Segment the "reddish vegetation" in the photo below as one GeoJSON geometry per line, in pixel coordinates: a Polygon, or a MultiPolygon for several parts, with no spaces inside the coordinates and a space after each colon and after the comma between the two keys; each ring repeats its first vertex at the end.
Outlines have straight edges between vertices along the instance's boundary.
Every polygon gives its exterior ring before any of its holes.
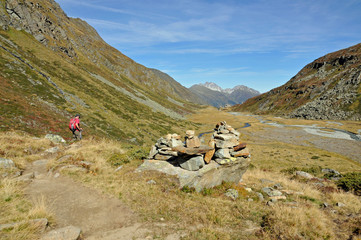
{"type": "Polygon", "coordinates": [[[253,98],[249,99],[241,105],[235,105],[232,110],[235,111],[249,111],[260,114],[266,114],[270,113],[277,114],[285,114],[303,105],[318,96],[324,91],[323,86],[327,86],[326,90],[334,86],[342,77],[347,76],[347,70],[360,66],[361,54],[361,43],[354,46],[335,52],[331,53],[319,58],[307,65],[285,84],[268,92],[253,98]],[[322,66],[325,70],[326,69],[326,74],[317,74],[322,66]],[[332,68],[334,71],[327,73],[332,68]]]}

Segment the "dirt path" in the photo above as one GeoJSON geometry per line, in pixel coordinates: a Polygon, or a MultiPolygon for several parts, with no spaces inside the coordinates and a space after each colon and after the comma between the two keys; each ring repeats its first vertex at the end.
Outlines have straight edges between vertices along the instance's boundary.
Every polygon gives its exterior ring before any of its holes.
{"type": "Polygon", "coordinates": [[[47,205],[53,211],[55,218],[56,228],[59,228],[71,225],[81,228],[84,239],[143,239],[148,231],[142,227],[142,225],[136,222],[136,215],[123,203],[118,199],[104,195],[93,189],[83,186],[81,183],[75,182],[67,177],[48,174],[46,167],[47,160],[40,160],[33,163],[26,171],[27,173],[35,172],[35,178],[28,186],[24,192],[33,200],[40,197],[44,197],[47,205]]]}

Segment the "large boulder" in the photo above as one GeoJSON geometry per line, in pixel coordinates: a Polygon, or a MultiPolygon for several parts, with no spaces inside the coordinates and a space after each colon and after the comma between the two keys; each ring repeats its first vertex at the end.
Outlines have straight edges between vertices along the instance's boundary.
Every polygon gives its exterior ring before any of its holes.
{"type": "Polygon", "coordinates": [[[191,156],[189,159],[185,158],[180,158],[179,163],[180,167],[187,170],[192,171],[196,171],[204,167],[205,163],[202,155],[198,156],[191,156]]]}
{"type": "Polygon", "coordinates": [[[204,188],[210,188],[219,185],[223,182],[231,182],[238,183],[241,179],[248,167],[250,162],[250,158],[239,158],[238,161],[232,163],[227,165],[221,165],[213,161],[206,165],[202,168],[197,171],[189,171],[175,166],[171,163],[166,161],[148,160],[143,163],[137,170],[138,172],[150,170],[161,172],[170,175],[174,175],[179,181],[180,187],[187,186],[194,187],[196,191],[200,191],[204,188]]]}

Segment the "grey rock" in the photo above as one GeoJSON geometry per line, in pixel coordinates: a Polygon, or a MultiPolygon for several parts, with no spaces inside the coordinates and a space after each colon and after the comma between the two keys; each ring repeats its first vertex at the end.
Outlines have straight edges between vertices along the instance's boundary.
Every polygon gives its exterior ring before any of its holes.
{"type": "Polygon", "coordinates": [[[184,162],[184,159],[180,159],[178,160],[181,168],[191,171],[196,171],[200,169],[205,166],[205,165],[204,161],[203,156],[195,156],[188,159],[187,158],[184,162]]]}
{"type": "Polygon", "coordinates": [[[158,161],[154,160],[150,161],[145,161],[139,168],[138,166],[137,172],[148,171],[156,171],[170,175],[174,175],[178,179],[180,187],[186,186],[193,187],[199,192],[204,188],[211,188],[219,185],[223,182],[230,182],[239,183],[243,175],[246,171],[250,163],[250,159],[245,158],[240,161],[234,164],[228,165],[220,165],[213,161],[206,165],[198,171],[189,171],[178,167],[166,161],[158,161]]]}
{"type": "Polygon", "coordinates": [[[15,167],[15,163],[10,159],[0,158],[0,168],[6,169],[10,169],[15,167]]]}
{"type": "Polygon", "coordinates": [[[323,173],[330,173],[334,174],[334,176],[342,175],[339,173],[339,172],[333,169],[326,168],[321,170],[323,173]]]}
{"type": "Polygon", "coordinates": [[[148,156],[148,159],[153,159],[154,157],[158,152],[156,146],[152,146],[148,156]]]}
{"type": "Polygon", "coordinates": [[[253,202],[254,200],[252,198],[248,198],[247,202],[248,201],[249,202],[253,202]]]}
{"type": "Polygon", "coordinates": [[[270,200],[268,201],[267,201],[266,205],[269,206],[273,206],[274,205],[274,201],[270,200]]]}
{"type": "Polygon", "coordinates": [[[225,194],[225,195],[233,200],[236,200],[239,196],[239,194],[237,190],[233,189],[228,189],[226,193],[225,194]]]}
{"type": "Polygon", "coordinates": [[[302,171],[296,171],[296,175],[307,179],[311,179],[315,177],[314,176],[306,172],[302,171]]]}
{"type": "Polygon", "coordinates": [[[34,180],[35,174],[36,173],[32,172],[27,174],[22,175],[17,178],[16,177],[16,181],[23,182],[28,182],[32,180],[33,178],[34,180]]]}
{"type": "Polygon", "coordinates": [[[324,208],[330,207],[329,206],[329,204],[325,202],[322,204],[323,209],[324,208]]]}
{"type": "Polygon", "coordinates": [[[345,207],[346,205],[344,203],[338,202],[337,201],[336,206],[341,207],[345,207]]]}
{"type": "Polygon", "coordinates": [[[273,188],[278,190],[282,190],[283,188],[283,186],[279,183],[278,183],[274,185],[273,188]]]}
{"type": "Polygon", "coordinates": [[[45,138],[50,140],[51,141],[55,143],[66,143],[66,142],[61,136],[52,134],[47,134],[45,137],[45,138]]]}
{"type": "Polygon", "coordinates": [[[259,201],[264,201],[264,197],[262,193],[256,192],[257,198],[258,196],[259,201]]]}
{"type": "Polygon", "coordinates": [[[230,139],[232,140],[226,141],[219,139],[215,139],[215,143],[217,148],[232,148],[237,145],[238,145],[238,140],[234,138],[230,139]]]}
{"type": "Polygon", "coordinates": [[[61,157],[56,161],[60,162],[64,162],[69,160],[72,156],[73,155],[66,155],[61,157]]]}
{"type": "Polygon", "coordinates": [[[178,156],[178,152],[174,151],[167,150],[163,149],[159,149],[158,152],[159,154],[173,156],[177,157],[178,156]]]}
{"type": "Polygon", "coordinates": [[[262,191],[267,194],[267,195],[271,197],[278,196],[282,196],[282,192],[281,192],[270,187],[264,187],[266,188],[262,188],[262,191]]]}
{"type": "Polygon", "coordinates": [[[54,178],[58,178],[60,175],[60,173],[55,173],[54,178]]]}
{"type": "Polygon", "coordinates": [[[274,183],[274,181],[267,179],[262,178],[261,180],[260,178],[260,180],[262,184],[269,183],[274,183]]]}
{"type": "Polygon", "coordinates": [[[63,228],[53,230],[49,232],[40,239],[42,240],[77,240],[80,238],[81,230],[80,228],[72,226],[68,226],[63,228]]]}
{"type": "Polygon", "coordinates": [[[150,180],[146,182],[148,183],[146,184],[155,185],[156,183],[156,181],[152,180],[150,180]]]}
{"type": "Polygon", "coordinates": [[[55,153],[59,151],[59,147],[55,147],[45,150],[46,153],[55,153]]]}
{"type": "Polygon", "coordinates": [[[123,165],[119,166],[116,170],[115,168],[115,172],[117,172],[123,168],[123,165]]]}
{"type": "Polygon", "coordinates": [[[183,142],[180,140],[179,140],[172,138],[169,143],[169,145],[171,148],[181,146],[183,146],[183,142]]]}
{"type": "Polygon", "coordinates": [[[231,158],[230,152],[228,148],[223,149],[222,147],[222,149],[218,149],[215,153],[214,155],[216,159],[217,158],[224,159],[231,158]]]}
{"type": "Polygon", "coordinates": [[[236,136],[232,134],[214,134],[214,137],[215,139],[219,139],[225,141],[238,140],[236,136]]]}

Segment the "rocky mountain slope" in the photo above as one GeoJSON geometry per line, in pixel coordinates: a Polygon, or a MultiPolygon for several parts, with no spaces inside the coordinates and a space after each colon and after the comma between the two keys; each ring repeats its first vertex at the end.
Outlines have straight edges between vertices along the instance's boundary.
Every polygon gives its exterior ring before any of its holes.
{"type": "Polygon", "coordinates": [[[148,139],[151,132],[169,132],[172,128],[183,127],[188,124],[178,120],[197,106],[188,101],[201,102],[195,95],[169,77],[159,71],[142,66],[107,44],[102,39],[92,27],[80,19],[69,18],[54,0],[36,0],[32,1],[10,0],[1,0],[0,5],[0,82],[0,130],[18,129],[40,134],[46,132],[60,132],[67,135],[66,125],[69,117],[75,113],[80,113],[89,133],[108,136],[119,139],[132,139],[132,141],[141,142],[148,139]]]}
{"type": "Polygon", "coordinates": [[[249,111],[258,114],[273,114],[299,118],[314,119],[361,120],[361,43],[357,45],[331,53],[319,58],[307,65],[296,75],[285,84],[259,96],[250,99],[241,105],[234,106],[233,111],[249,111]]]}
{"type": "Polygon", "coordinates": [[[197,84],[190,87],[189,90],[198,96],[207,104],[217,107],[221,107],[227,105],[233,105],[242,103],[248,99],[252,97],[256,96],[260,94],[260,92],[242,85],[238,85],[233,88],[222,89],[221,87],[214,83],[210,82],[207,82],[203,84],[197,84]]]}

